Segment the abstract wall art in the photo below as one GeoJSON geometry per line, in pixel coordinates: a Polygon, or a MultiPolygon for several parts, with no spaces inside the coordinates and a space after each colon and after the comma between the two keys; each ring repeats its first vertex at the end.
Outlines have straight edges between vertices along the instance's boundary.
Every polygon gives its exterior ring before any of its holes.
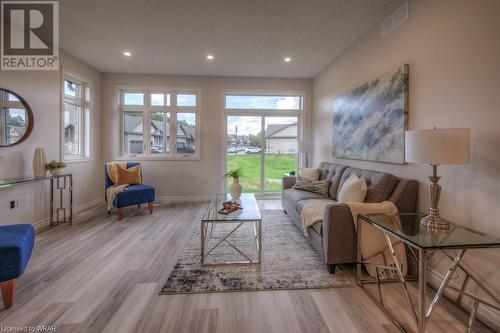
{"type": "Polygon", "coordinates": [[[402,164],[405,162],[404,144],[405,130],[407,125],[408,105],[408,65],[405,64],[393,71],[343,94],[334,99],[333,130],[333,155],[338,158],[355,159],[402,164]]]}

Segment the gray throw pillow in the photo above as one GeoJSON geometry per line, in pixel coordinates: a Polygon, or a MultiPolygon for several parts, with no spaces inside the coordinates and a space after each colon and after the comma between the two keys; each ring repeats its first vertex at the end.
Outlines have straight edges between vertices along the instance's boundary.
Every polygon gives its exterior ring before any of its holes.
{"type": "Polygon", "coordinates": [[[328,191],[330,180],[326,179],[317,181],[312,181],[306,178],[300,177],[297,177],[297,178],[295,186],[293,187],[294,189],[307,191],[320,194],[324,196],[328,196],[328,191]]]}

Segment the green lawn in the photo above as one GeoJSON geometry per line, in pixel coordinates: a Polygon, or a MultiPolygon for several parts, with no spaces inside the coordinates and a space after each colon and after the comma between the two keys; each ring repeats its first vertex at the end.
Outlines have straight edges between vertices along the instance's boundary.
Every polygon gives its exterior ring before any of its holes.
{"type": "MultiPolygon", "coordinates": [[[[296,170],[297,162],[297,156],[294,154],[265,154],[265,185],[264,192],[281,192],[281,180],[284,174],[296,170]]],[[[241,167],[245,175],[240,181],[243,187],[243,192],[260,192],[260,162],[261,154],[230,154],[228,157],[228,170],[237,169],[235,168],[241,167]]],[[[228,187],[230,183],[228,180],[228,187]]]]}

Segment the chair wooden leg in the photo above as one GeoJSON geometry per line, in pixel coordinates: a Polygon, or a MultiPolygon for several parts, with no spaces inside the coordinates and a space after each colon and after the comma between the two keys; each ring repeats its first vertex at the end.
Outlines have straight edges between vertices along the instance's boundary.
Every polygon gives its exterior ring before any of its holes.
{"type": "Polygon", "coordinates": [[[8,309],[8,308],[12,307],[13,302],[15,293],[16,283],[16,279],[0,282],[0,287],[3,298],[4,305],[4,309],[8,309]]]}
{"type": "Polygon", "coordinates": [[[117,208],[117,213],[119,222],[122,218],[123,214],[123,208],[117,208]]]}
{"type": "Polygon", "coordinates": [[[149,202],[148,205],[149,210],[150,214],[153,214],[153,202],[149,202]]]}

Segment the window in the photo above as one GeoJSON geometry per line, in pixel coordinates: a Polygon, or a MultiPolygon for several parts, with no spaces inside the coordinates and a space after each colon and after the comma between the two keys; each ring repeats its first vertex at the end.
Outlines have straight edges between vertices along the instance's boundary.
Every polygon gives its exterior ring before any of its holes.
{"type": "Polygon", "coordinates": [[[150,147],[150,154],[164,154],[168,155],[170,152],[170,113],[168,112],[151,112],[150,147]]]}
{"type": "Polygon", "coordinates": [[[196,113],[176,113],[177,135],[177,141],[176,148],[178,154],[191,154],[195,153],[196,147],[196,113]]]}
{"type": "Polygon", "coordinates": [[[79,78],[65,74],[63,82],[63,159],[67,161],[87,159],[90,157],[90,114],[91,104],[90,100],[91,94],[89,83],[79,78]]]}
{"type": "Polygon", "coordinates": [[[196,95],[194,94],[178,94],[177,97],[177,106],[184,107],[195,107],[196,105],[196,95]]]}
{"type": "Polygon", "coordinates": [[[296,95],[286,95],[282,96],[270,95],[261,95],[225,94],[225,109],[247,109],[270,110],[302,110],[302,96],[296,95]]]}
{"type": "Polygon", "coordinates": [[[174,91],[149,90],[145,91],[121,90],[119,107],[121,123],[120,137],[121,147],[121,156],[125,157],[130,156],[150,158],[189,158],[198,157],[198,125],[199,121],[198,102],[198,93],[189,91],[178,92],[174,91]]]}

